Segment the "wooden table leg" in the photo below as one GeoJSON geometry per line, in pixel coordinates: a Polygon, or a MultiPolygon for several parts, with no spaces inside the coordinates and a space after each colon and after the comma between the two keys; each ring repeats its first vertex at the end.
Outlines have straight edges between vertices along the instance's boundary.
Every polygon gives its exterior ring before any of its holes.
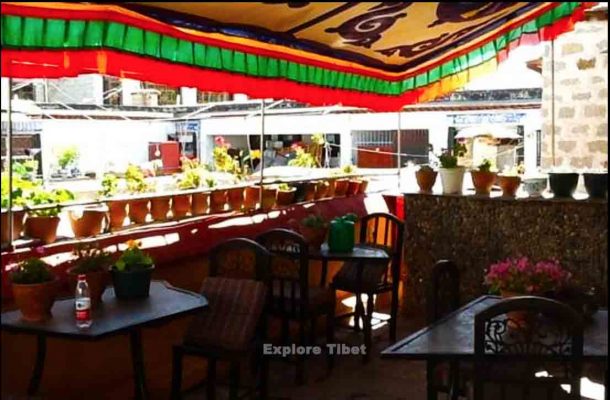
{"type": "Polygon", "coordinates": [[[145,375],[143,358],[143,354],[140,329],[136,328],[130,331],[130,345],[132,358],[134,381],[135,395],[135,399],[140,400],[148,398],[148,392],[147,392],[145,375]]]}
{"type": "Polygon", "coordinates": [[[28,395],[31,396],[35,395],[38,392],[41,378],[42,376],[46,353],[46,339],[45,335],[39,334],[37,337],[37,350],[35,363],[33,371],[28,388],[28,395]]]}

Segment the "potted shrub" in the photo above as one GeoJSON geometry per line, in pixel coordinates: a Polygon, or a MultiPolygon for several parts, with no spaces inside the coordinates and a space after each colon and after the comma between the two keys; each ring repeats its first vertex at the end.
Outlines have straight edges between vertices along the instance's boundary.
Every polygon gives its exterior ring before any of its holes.
{"type": "Polygon", "coordinates": [[[277,192],[277,187],[270,185],[263,185],[262,192],[263,190],[262,196],[262,200],[261,209],[264,211],[269,211],[274,208],[276,200],[277,192]]]}
{"type": "Polygon", "coordinates": [[[608,176],[607,172],[594,172],[592,171],[583,173],[585,187],[588,194],[590,198],[604,199],[607,198],[607,190],[608,192],[607,184],[608,176]]]}
{"type": "Polygon", "coordinates": [[[154,264],[152,258],[146,253],[141,250],[138,242],[132,240],[127,243],[128,247],[111,268],[111,275],[114,288],[115,294],[118,299],[131,299],[147,297],[149,294],[150,283],[154,264]]]}
{"type": "Polygon", "coordinates": [[[191,215],[202,215],[207,213],[209,205],[209,192],[198,192],[192,194],[191,203],[191,215]]]}
{"type": "Polygon", "coordinates": [[[475,193],[483,195],[489,195],[492,187],[496,180],[496,173],[491,171],[492,165],[491,161],[488,159],[484,159],[477,167],[477,169],[471,171],[471,176],[473,184],[475,188],[475,193]]]}
{"type": "Polygon", "coordinates": [[[98,193],[100,196],[106,199],[105,201],[108,208],[108,222],[111,230],[123,227],[125,219],[127,215],[127,207],[128,201],[124,199],[111,199],[110,197],[115,196],[118,191],[118,178],[113,173],[104,173],[101,183],[101,189],[98,193]]]}
{"type": "Polygon", "coordinates": [[[94,236],[100,234],[102,231],[103,221],[107,218],[106,214],[106,210],[98,206],[86,206],[84,207],[75,207],[68,210],[68,215],[73,232],[76,238],[80,238],[94,236]]]}
{"type": "MultiPolygon", "coordinates": [[[[134,165],[129,165],[125,173],[125,177],[128,191],[132,194],[141,194],[149,192],[154,188],[145,179],[142,170],[138,167],[134,165]]],[[[132,223],[145,223],[149,210],[149,198],[134,198],[129,201],[129,218],[132,223]]],[[[168,209],[169,207],[169,198],[168,201],[168,209]]]]}
{"type": "Polygon", "coordinates": [[[309,245],[310,249],[318,251],[323,242],[325,241],[328,229],[328,222],[320,215],[313,215],[313,214],[304,218],[300,221],[299,228],[300,233],[302,234],[305,240],[309,245]]]}
{"type": "Polygon", "coordinates": [[[235,187],[227,189],[227,201],[230,210],[241,211],[244,201],[244,187],[235,187]]]}
{"type": "Polygon", "coordinates": [[[260,186],[252,185],[245,188],[244,202],[243,206],[245,210],[252,210],[256,209],[256,207],[260,200],[260,186]]]}
{"type": "Polygon", "coordinates": [[[324,198],[328,196],[329,187],[329,183],[326,181],[318,181],[316,185],[316,188],[314,198],[316,200],[324,198]]]}
{"type": "Polygon", "coordinates": [[[303,187],[304,191],[303,200],[306,201],[313,201],[315,198],[317,187],[317,183],[318,182],[314,181],[303,182],[303,187]]]}
{"type": "Polygon", "coordinates": [[[553,193],[555,198],[571,198],[575,191],[577,187],[579,176],[579,174],[575,172],[569,172],[560,168],[549,172],[549,181],[550,189],[553,193]]]}
{"type": "Polygon", "coordinates": [[[337,178],[335,177],[330,177],[332,178],[328,178],[327,181],[329,185],[328,190],[328,196],[329,198],[333,198],[335,197],[336,185],[337,178]]]}
{"type": "MultiPolygon", "coordinates": [[[[22,207],[26,204],[25,195],[36,187],[35,183],[17,177],[13,177],[13,190],[11,195],[12,201],[12,207],[13,233],[12,241],[20,237],[23,229],[23,223],[26,212],[22,207]]],[[[1,181],[1,206],[2,210],[1,215],[1,243],[9,242],[10,236],[8,214],[7,210],[9,206],[9,188],[8,175],[2,174],[1,181]]]]}
{"type": "Polygon", "coordinates": [[[358,194],[365,194],[369,183],[369,179],[367,178],[361,178],[360,180],[360,184],[357,195],[358,194]]]}
{"type": "Polygon", "coordinates": [[[18,264],[16,269],[10,275],[15,302],[21,313],[24,320],[34,322],[42,321],[51,317],[51,309],[55,299],[57,288],[57,279],[51,271],[50,266],[38,258],[30,258],[18,264]]]}
{"type": "Polygon", "coordinates": [[[85,275],[90,292],[91,304],[93,308],[97,307],[102,301],[102,296],[109,281],[109,269],[112,264],[112,255],[95,245],[78,244],[74,249],[74,253],[77,257],[72,268],[68,269],[67,273],[70,278],[70,286],[73,293],[75,289],[77,281],[79,275],[85,275]]]}
{"type": "Polygon", "coordinates": [[[78,149],[74,146],[69,146],[61,151],[58,157],[57,161],[61,171],[62,175],[70,176],[76,174],[74,173],[79,170],[76,167],[76,163],[79,157],[78,149]]]}
{"type": "MultiPolygon", "coordinates": [[[[210,212],[221,212],[225,210],[225,206],[227,202],[227,189],[214,189],[210,194],[210,212]]],[[[209,188],[216,188],[216,183],[215,179],[210,177],[206,179],[206,183],[209,188]]]]}
{"type": "Polygon", "coordinates": [[[28,211],[25,226],[25,232],[27,236],[41,240],[46,244],[52,243],[56,240],[57,230],[60,220],[59,216],[60,210],[59,203],[74,199],[74,195],[69,191],[65,189],[56,189],[49,191],[40,188],[31,192],[27,200],[27,205],[40,205],[53,204],[53,207],[28,211]]]}
{"type": "Polygon", "coordinates": [[[420,192],[425,193],[431,193],[436,180],[437,175],[437,171],[434,171],[432,167],[428,165],[421,165],[415,173],[417,183],[420,189],[420,192]]]}
{"type": "MultiPolygon", "coordinates": [[[[171,207],[172,211],[172,217],[175,219],[184,218],[192,209],[192,196],[189,194],[176,194],[172,196],[172,203],[171,207]]],[[[198,188],[201,183],[201,178],[197,170],[193,169],[187,169],[179,179],[176,186],[180,190],[190,190],[198,188]]],[[[199,213],[204,213],[205,211],[199,210],[199,213]]],[[[197,203],[198,208],[202,206],[197,203]]]]}
{"type": "Polygon", "coordinates": [[[498,175],[498,183],[502,190],[502,197],[515,197],[521,182],[521,178],[518,173],[519,171],[515,168],[506,168],[502,173],[498,175]]]}
{"type": "Polygon", "coordinates": [[[444,194],[459,194],[462,192],[463,182],[463,178],[465,170],[464,167],[458,165],[459,157],[463,157],[466,152],[466,148],[463,144],[458,143],[451,149],[445,150],[439,157],[439,161],[441,165],[439,171],[444,194]]]}
{"type": "Polygon", "coordinates": [[[278,186],[276,201],[278,206],[284,206],[291,205],[294,201],[295,196],[296,188],[292,187],[285,183],[283,183],[278,186]]]}

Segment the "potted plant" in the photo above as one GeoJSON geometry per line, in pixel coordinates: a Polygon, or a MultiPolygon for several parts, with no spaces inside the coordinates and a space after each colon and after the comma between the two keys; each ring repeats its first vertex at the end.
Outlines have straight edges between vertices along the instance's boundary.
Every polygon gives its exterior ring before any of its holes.
{"type": "Polygon", "coordinates": [[[324,198],[328,196],[329,187],[329,183],[326,181],[322,180],[317,182],[315,192],[314,199],[316,200],[324,198]]]}
{"type": "Polygon", "coordinates": [[[98,206],[90,206],[80,207],[81,206],[68,209],[68,215],[75,238],[80,238],[94,236],[100,234],[102,231],[103,222],[107,217],[105,209],[98,206]]]}
{"type": "Polygon", "coordinates": [[[445,150],[439,157],[439,161],[441,165],[439,171],[444,194],[459,194],[462,192],[463,182],[463,178],[465,170],[464,167],[458,165],[459,157],[463,157],[466,152],[466,148],[463,144],[457,143],[452,149],[445,150]]]}
{"type": "Polygon", "coordinates": [[[72,268],[68,269],[67,273],[70,278],[70,286],[73,292],[75,291],[78,275],[85,275],[90,292],[91,304],[93,308],[97,307],[102,301],[102,296],[109,281],[109,269],[112,264],[112,255],[102,249],[97,245],[78,244],[75,248],[73,253],[77,257],[72,268]]]}
{"type": "Polygon", "coordinates": [[[38,258],[30,258],[18,264],[16,269],[11,273],[10,277],[12,284],[12,289],[16,305],[20,309],[23,319],[27,321],[36,322],[45,320],[51,317],[51,309],[55,299],[57,288],[57,279],[51,271],[50,266],[38,258]]]}
{"type": "Polygon", "coordinates": [[[502,197],[515,197],[521,182],[521,177],[519,176],[519,172],[517,168],[505,168],[503,172],[498,175],[498,183],[502,190],[502,197]]]}
{"type": "Polygon", "coordinates": [[[475,188],[475,193],[482,195],[489,195],[492,187],[496,180],[496,173],[491,171],[492,165],[491,161],[488,159],[484,159],[477,167],[477,169],[471,171],[471,176],[473,184],[475,188]]]}
{"type": "Polygon", "coordinates": [[[277,187],[272,185],[263,185],[262,192],[262,200],[261,209],[264,211],[269,211],[274,208],[276,200],[277,194],[277,187]]]}
{"type": "MultiPolygon", "coordinates": [[[[214,189],[210,194],[210,212],[221,212],[225,210],[225,206],[227,202],[227,189],[214,189]]],[[[211,177],[206,179],[206,183],[209,188],[216,188],[216,182],[214,178],[211,177]]]]}
{"type": "Polygon", "coordinates": [[[367,178],[361,178],[360,180],[360,184],[357,195],[358,194],[365,194],[369,183],[369,179],[367,178]]]}
{"type": "Polygon", "coordinates": [[[114,229],[121,228],[124,224],[125,219],[127,215],[127,207],[128,201],[124,199],[114,199],[110,198],[117,194],[118,190],[118,179],[116,175],[111,173],[104,173],[101,183],[101,189],[98,193],[102,198],[106,199],[105,201],[108,208],[108,222],[111,230],[114,229]]]}
{"type": "Polygon", "coordinates": [[[276,201],[278,206],[284,206],[291,205],[294,201],[296,189],[295,187],[292,187],[285,183],[283,183],[278,186],[276,201]]]}
{"type": "Polygon", "coordinates": [[[55,189],[48,191],[38,188],[31,192],[26,202],[30,206],[53,204],[53,207],[38,209],[30,209],[27,214],[27,218],[25,224],[25,232],[27,236],[41,240],[48,245],[56,240],[57,230],[60,220],[59,216],[60,210],[59,203],[74,199],[74,195],[69,191],[65,189],[55,189]]]}
{"type": "Polygon", "coordinates": [[[348,184],[347,195],[350,196],[356,195],[359,192],[361,184],[361,179],[356,177],[353,177],[349,179],[348,184]]]}
{"type": "MultiPolygon", "coordinates": [[[[26,212],[23,208],[26,204],[26,200],[25,196],[36,187],[36,183],[29,181],[17,177],[13,177],[13,190],[10,196],[12,199],[12,209],[13,230],[12,241],[20,237],[23,229],[23,223],[26,212]]],[[[9,242],[10,236],[8,214],[7,210],[9,206],[9,188],[8,175],[2,174],[1,181],[1,243],[9,242]]]]}
{"type": "Polygon", "coordinates": [[[111,268],[111,273],[115,294],[118,299],[131,299],[147,297],[149,292],[151,278],[154,267],[153,259],[146,253],[141,250],[138,242],[132,240],[127,243],[128,247],[111,268]]]}
{"type": "Polygon", "coordinates": [[[305,240],[309,245],[310,249],[314,250],[318,250],[326,238],[328,229],[328,222],[320,215],[315,215],[311,214],[301,220],[299,226],[299,230],[305,240]]]}
{"type": "Polygon", "coordinates": [[[421,165],[415,173],[417,183],[420,189],[420,192],[425,193],[431,193],[434,185],[436,181],[437,173],[431,166],[427,165],[421,165]]]}
{"type": "MultiPolygon", "coordinates": [[[[152,186],[145,180],[143,172],[138,166],[129,164],[125,173],[125,177],[128,191],[132,194],[143,194],[152,190],[152,186]]],[[[149,210],[149,198],[134,198],[129,201],[129,218],[132,223],[145,223],[149,210]]],[[[167,206],[169,210],[169,198],[167,206]]]]}
{"type": "Polygon", "coordinates": [[[601,171],[597,172],[593,171],[583,173],[585,187],[588,194],[590,198],[604,199],[607,198],[607,193],[608,189],[607,186],[608,180],[607,171],[601,171]]]}
{"type": "Polygon", "coordinates": [[[567,167],[561,167],[557,168],[554,168],[548,173],[550,189],[553,193],[555,198],[571,198],[577,187],[579,177],[578,173],[570,171],[567,167]]]}
{"type": "Polygon", "coordinates": [[[306,168],[315,168],[319,166],[316,160],[315,156],[306,151],[301,145],[296,144],[291,147],[295,152],[295,157],[287,163],[291,166],[306,168]]]}
{"type": "MultiPolygon", "coordinates": [[[[184,218],[192,209],[192,195],[187,194],[172,195],[172,217],[175,219],[184,218]]],[[[190,190],[198,188],[201,183],[201,177],[198,171],[194,169],[185,170],[177,182],[177,188],[180,190],[190,190]]],[[[199,210],[201,214],[206,211],[199,210]]],[[[202,206],[197,203],[198,208],[202,206]]]]}
{"type": "Polygon", "coordinates": [[[244,210],[254,210],[259,202],[260,198],[260,186],[256,185],[252,185],[245,188],[244,201],[243,206],[244,210]]]}
{"type": "Polygon", "coordinates": [[[63,175],[74,175],[74,172],[78,170],[74,167],[79,157],[78,149],[74,146],[69,146],[61,151],[58,157],[58,164],[63,175]]]}
{"type": "Polygon", "coordinates": [[[304,191],[303,200],[306,201],[313,201],[315,198],[317,187],[317,183],[318,182],[314,181],[303,182],[303,187],[304,191]]]}
{"type": "Polygon", "coordinates": [[[527,193],[529,197],[541,197],[543,193],[547,187],[547,177],[541,175],[539,176],[531,176],[522,178],[522,182],[523,190],[527,193]]]}

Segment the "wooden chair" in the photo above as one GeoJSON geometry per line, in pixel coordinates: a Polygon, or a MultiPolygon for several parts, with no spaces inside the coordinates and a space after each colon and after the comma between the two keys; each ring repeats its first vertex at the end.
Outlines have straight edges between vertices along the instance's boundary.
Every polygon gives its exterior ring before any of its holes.
{"type": "Polygon", "coordinates": [[[270,259],[270,254],[264,247],[249,239],[239,238],[225,241],[213,249],[210,254],[209,275],[203,282],[201,293],[208,299],[209,307],[194,318],[186,333],[183,344],[173,346],[172,399],[181,398],[182,361],[183,355],[193,355],[208,358],[208,370],[206,384],[207,399],[215,399],[216,361],[230,361],[230,399],[238,399],[240,364],[247,360],[253,349],[257,350],[256,355],[259,367],[259,390],[261,398],[267,398],[267,360],[262,355],[262,343],[264,339],[266,327],[264,313],[268,290],[266,284],[270,259]]]}
{"type": "MultiPolygon", "coordinates": [[[[331,289],[314,286],[309,287],[309,267],[308,246],[301,234],[285,229],[273,229],[259,235],[255,240],[272,253],[269,288],[271,286],[270,314],[279,317],[282,323],[282,340],[284,344],[288,343],[290,335],[289,328],[290,321],[297,321],[299,332],[298,345],[314,345],[316,321],[320,316],[326,316],[327,343],[332,343],[334,339],[334,324],[335,298],[331,289]],[[309,339],[306,333],[306,327],[309,323],[309,339]]],[[[297,360],[296,379],[299,384],[304,382],[304,370],[305,356],[300,356],[297,360]]],[[[328,366],[332,368],[332,356],[329,355],[328,366]]]]}
{"type": "Polygon", "coordinates": [[[361,317],[364,322],[364,339],[367,350],[363,361],[368,361],[371,345],[371,320],[374,306],[373,301],[374,296],[383,293],[392,292],[389,328],[389,335],[392,342],[396,342],[396,322],[398,307],[398,292],[400,276],[400,270],[403,247],[404,223],[394,215],[386,213],[374,213],[361,218],[360,238],[359,243],[385,249],[391,259],[390,264],[368,264],[360,266],[356,263],[346,262],[333,278],[332,285],[333,289],[350,292],[356,294],[356,304],[354,316],[356,329],[359,330],[361,317]],[[361,299],[361,294],[367,294],[367,308],[365,312],[361,299]],[[357,271],[362,268],[361,274],[357,271]]]}
{"type": "Polygon", "coordinates": [[[475,353],[474,400],[493,399],[580,399],[580,382],[582,366],[583,342],[583,321],[575,310],[568,305],[545,298],[530,296],[524,296],[504,300],[476,314],[474,339],[475,353]],[[561,389],[560,384],[570,384],[570,394],[561,389]],[[539,371],[547,371],[547,377],[540,376],[539,371]]]}
{"type": "MultiPolygon", "coordinates": [[[[426,314],[427,320],[427,324],[431,324],[437,321],[446,315],[458,309],[460,304],[459,295],[459,288],[460,280],[459,271],[455,263],[449,260],[440,260],[433,267],[431,273],[431,278],[427,288],[427,301],[426,299],[427,310],[426,314]]],[[[433,379],[428,379],[427,394],[428,400],[437,400],[439,392],[447,393],[452,400],[457,399],[460,392],[464,392],[458,387],[459,383],[459,366],[457,362],[453,361],[448,363],[427,361],[427,375],[433,379]]]]}

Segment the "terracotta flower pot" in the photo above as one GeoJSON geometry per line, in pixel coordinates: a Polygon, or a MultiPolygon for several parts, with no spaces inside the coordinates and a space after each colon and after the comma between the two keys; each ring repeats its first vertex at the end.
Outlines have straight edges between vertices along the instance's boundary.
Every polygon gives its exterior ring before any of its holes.
{"type": "Polygon", "coordinates": [[[107,200],[106,203],[108,207],[109,211],[109,224],[111,229],[115,229],[120,228],[124,226],[125,219],[127,215],[127,208],[128,200],[107,200]]]}
{"type": "Polygon", "coordinates": [[[344,197],[346,194],[348,190],[349,184],[349,179],[338,179],[336,180],[335,189],[335,197],[344,197]]]}
{"type": "Polygon", "coordinates": [[[37,284],[18,284],[12,283],[12,288],[15,302],[22,314],[22,318],[27,321],[34,322],[44,321],[51,317],[51,309],[53,305],[57,291],[58,281],[59,280],[55,279],[51,281],[37,284]]]}
{"type": "Polygon", "coordinates": [[[291,205],[294,201],[295,194],[296,192],[296,188],[291,188],[287,191],[283,190],[278,190],[277,193],[276,202],[278,206],[284,206],[291,205]]]}
{"type": "MultiPolygon", "coordinates": [[[[23,210],[18,210],[12,212],[13,228],[13,235],[12,240],[16,240],[20,237],[23,230],[23,225],[24,219],[26,212],[23,210]]],[[[1,220],[0,224],[1,228],[1,242],[4,243],[9,242],[9,221],[7,212],[1,212],[1,220]]]]}
{"type": "Polygon", "coordinates": [[[150,199],[150,212],[152,217],[154,221],[166,221],[168,218],[168,214],[170,207],[170,196],[164,196],[162,197],[155,197],[150,199]]]}
{"type": "Polygon", "coordinates": [[[60,220],[60,218],[56,216],[38,216],[28,215],[25,224],[25,234],[31,238],[40,239],[46,244],[52,243],[56,240],[57,234],[57,230],[60,220]]]}
{"type": "Polygon", "coordinates": [[[193,193],[192,197],[191,206],[191,215],[202,215],[206,213],[208,209],[209,193],[193,193]]]}
{"type": "Polygon", "coordinates": [[[244,201],[243,206],[244,210],[254,210],[259,202],[260,198],[260,186],[249,186],[245,188],[244,195],[244,201]]]}
{"type": "Polygon", "coordinates": [[[463,186],[463,178],[465,171],[464,167],[456,167],[454,168],[440,168],[439,171],[444,194],[461,194],[463,186]]]}
{"type": "Polygon", "coordinates": [[[174,195],[172,198],[172,203],[171,207],[172,211],[172,218],[177,219],[185,217],[189,213],[191,209],[191,195],[187,194],[182,194],[180,195],[174,195]]]}
{"type": "Polygon", "coordinates": [[[348,182],[347,196],[351,196],[355,195],[359,192],[361,184],[361,180],[357,179],[350,179],[348,182]]]}
{"type": "Polygon", "coordinates": [[[358,192],[358,194],[365,194],[369,183],[369,180],[367,179],[363,179],[360,184],[358,192]]]}
{"type": "Polygon", "coordinates": [[[146,222],[146,220],[149,210],[149,199],[138,199],[136,200],[129,200],[129,218],[131,223],[142,223],[146,222]]]}
{"type": "MultiPolygon", "coordinates": [[[[90,272],[85,274],[86,280],[89,288],[92,308],[98,307],[102,301],[102,296],[110,280],[110,275],[109,271],[100,271],[96,272],[90,272]]],[[[74,267],[67,271],[69,278],[71,293],[74,293],[76,288],[76,284],[78,280],[78,273],[74,272],[74,267]]]]}
{"type": "Polygon", "coordinates": [[[263,187],[263,194],[262,203],[261,207],[263,211],[268,211],[272,209],[275,205],[276,200],[277,188],[263,187]]]}
{"type": "Polygon", "coordinates": [[[515,197],[517,191],[519,187],[522,179],[518,176],[508,176],[498,175],[498,183],[502,189],[502,195],[505,197],[515,197]]]}
{"type": "Polygon", "coordinates": [[[437,175],[437,171],[431,170],[425,170],[427,169],[421,170],[422,169],[415,171],[416,180],[421,192],[426,193],[430,193],[436,181],[437,175]]]}
{"type": "Polygon", "coordinates": [[[304,185],[304,201],[313,201],[315,198],[315,196],[317,188],[317,183],[315,182],[305,182],[304,185]]]}
{"type": "Polygon", "coordinates": [[[210,195],[210,212],[221,212],[225,210],[225,206],[227,202],[227,190],[213,190],[210,195]]]}
{"type": "Polygon", "coordinates": [[[80,238],[94,236],[100,234],[102,230],[103,221],[107,219],[106,211],[97,207],[95,208],[83,209],[81,214],[76,210],[70,210],[68,214],[73,232],[76,238],[80,238]]]}
{"type": "Polygon", "coordinates": [[[244,201],[244,188],[232,188],[227,190],[229,209],[236,211],[241,211],[244,201]]]}
{"type": "Polygon", "coordinates": [[[336,184],[337,179],[335,178],[332,178],[327,180],[328,184],[329,183],[328,193],[328,197],[332,198],[335,196],[336,184]]]}
{"type": "Polygon", "coordinates": [[[328,196],[328,192],[329,186],[328,182],[324,181],[321,181],[317,183],[314,198],[316,200],[320,199],[325,198],[328,196]]]}
{"type": "Polygon", "coordinates": [[[328,227],[318,228],[313,228],[302,225],[300,225],[299,230],[302,235],[309,246],[311,250],[319,250],[321,245],[323,244],[326,238],[328,227]]]}
{"type": "Polygon", "coordinates": [[[473,184],[475,188],[475,193],[482,195],[489,195],[492,187],[496,180],[496,173],[492,172],[480,171],[471,171],[471,176],[473,184]]]}

